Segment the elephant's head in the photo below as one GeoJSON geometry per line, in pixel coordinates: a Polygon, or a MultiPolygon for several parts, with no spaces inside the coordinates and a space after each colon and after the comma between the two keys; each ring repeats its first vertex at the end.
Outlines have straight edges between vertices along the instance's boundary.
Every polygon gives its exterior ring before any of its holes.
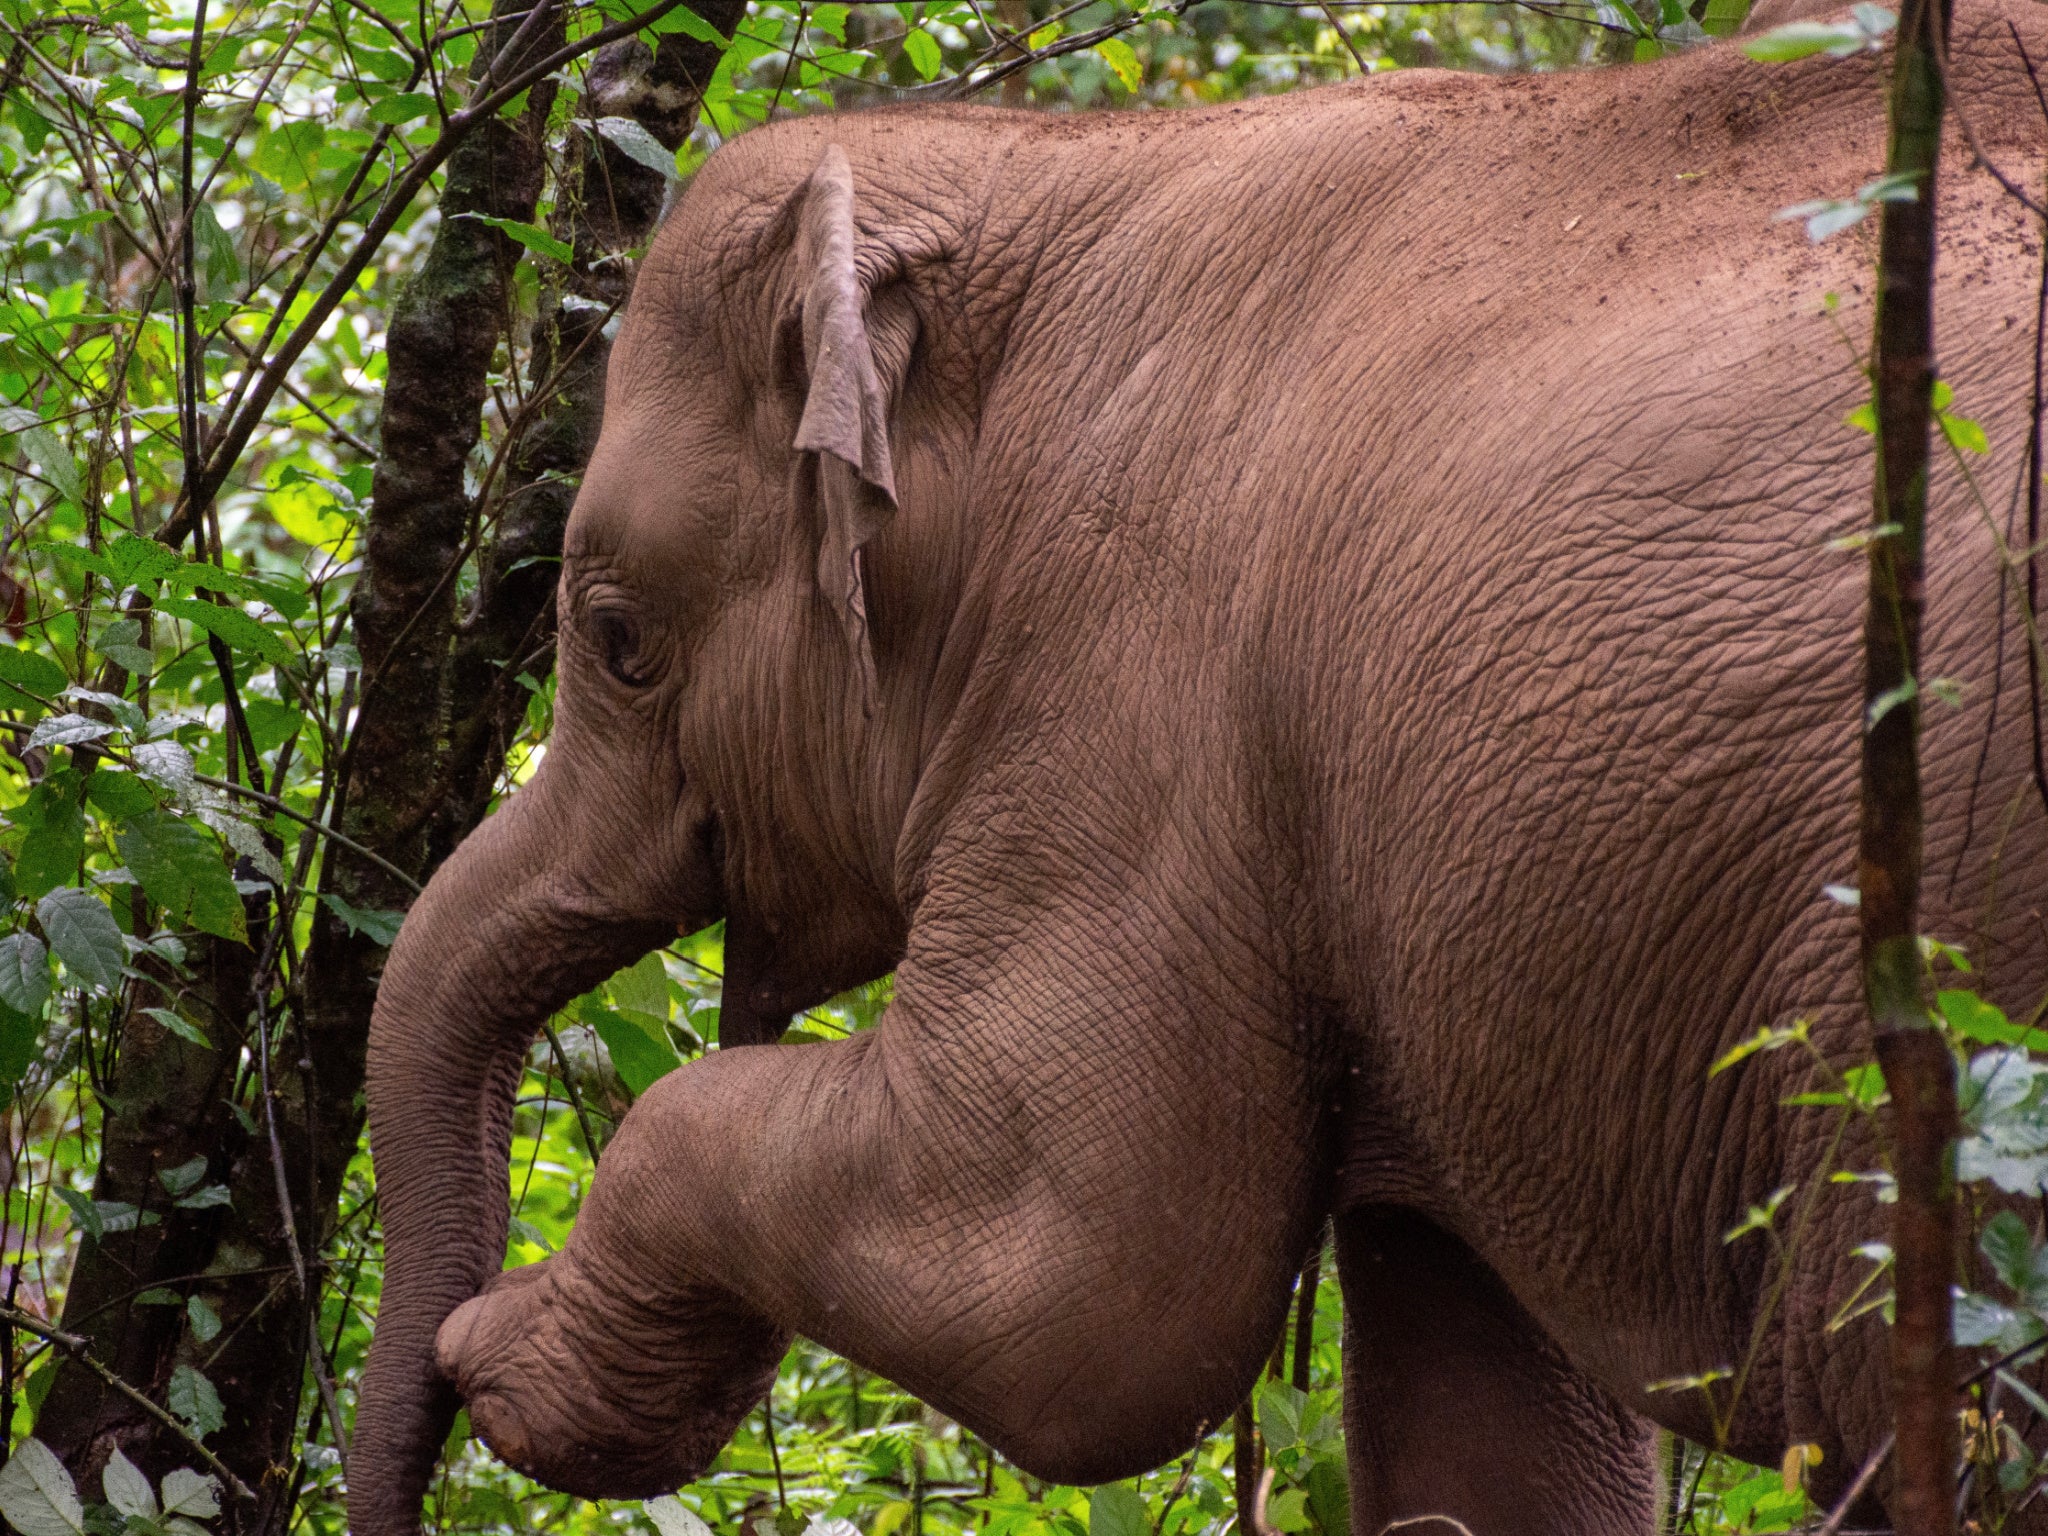
{"type": "MultiPolygon", "coordinates": [[[[926,603],[880,607],[870,547],[894,519],[907,462],[891,460],[891,432],[927,396],[936,420],[962,403],[912,379],[922,328],[919,276],[943,264],[929,221],[909,233],[858,228],[849,160],[806,125],[757,134],[709,165],[654,247],[611,362],[606,421],[564,539],[556,728],[539,772],[435,874],[389,957],[371,1031],[368,1100],[388,1266],[351,1464],[351,1511],[357,1536],[396,1536],[417,1528],[422,1494],[457,1399],[435,1360],[436,1333],[502,1266],[511,1103],[524,1054],[542,1020],[569,999],[676,934],[727,920],[724,1046],[774,1039],[792,1013],[893,966],[907,926],[895,866],[930,688],[912,679],[940,627],[929,571],[901,581],[926,603]]],[[[716,1448],[765,1383],[757,1359],[720,1368],[745,1393],[710,1393],[649,1463],[684,1477],[716,1448]]],[[[746,1346],[772,1363],[779,1337],[767,1329],[746,1346]]]]}

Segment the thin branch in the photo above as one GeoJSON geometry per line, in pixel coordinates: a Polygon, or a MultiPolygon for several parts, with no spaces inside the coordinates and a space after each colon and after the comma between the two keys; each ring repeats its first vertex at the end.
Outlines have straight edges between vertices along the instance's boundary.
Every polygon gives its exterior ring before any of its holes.
{"type": "Polygon", "coordinates": [[[0,1320],[44,1339],[84,1365],[109,1386],[136,1403],[180,1437],[238,1498],[253,1501],[257,1495],[206,1447],[181,1420],[120,1377],[95,1356],[87,1339],[64,1331],[19,1308],[0,1303],[0,1320]]]}
{"type": "Polygon", "coordinates": [[[373,863],[400,881],[417,895],[424,888],[399,868],[340,832],[295,810],[269,794],[205,774],[196,773],[192,776],[197,781],[260,804],[277,814],[282,815],[339,844],[373,863]]]}

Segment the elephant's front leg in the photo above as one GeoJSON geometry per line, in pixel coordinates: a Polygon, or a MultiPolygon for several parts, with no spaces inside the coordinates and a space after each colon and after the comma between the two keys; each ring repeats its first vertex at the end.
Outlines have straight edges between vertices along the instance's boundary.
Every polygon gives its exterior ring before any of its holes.
{"type": "Polygon", "coordinates": [[[1656,1525],[1653,1432],[1572,1366],[1487,1267],[1463,1244],[1412,1211],[1377,1207],[1339,1214],[1335,1226],[1345,1310],[1345,1412],[1355,1536],[1406,1530],[1421,1536],[1531,1536],[1646,1536],[1656,1525]]]}
{"type": "Polygon", "coordinates": [[[1317,1219],[1317,1115],[1326,1046],[1285,1014],[1274,978],[1218,934],[1188,935],[1130,900],[1107,925],[1099,912],[1013,937],[985,961],[913,953],[899,971],[896,1002],[876,1030],[845,1042],[722,1051],[667,1076],[634,1107],[604,1157],[582,1216],[560,1256],[497,1283],[443,1326],[439,1350],[486,1440],[547,1482],[617,1497],[692,1479],[767,1384],[786,1327],[818,1340],[934,1403],[1028,1470],[1060,1481],[1105,1481],[1159,1464],[1222,1420],[1242,1397],[1280,1326],[1292,1269],[1317,1219]],[[1111,926],[1115,949],[1075,942],[1111,926]]]}

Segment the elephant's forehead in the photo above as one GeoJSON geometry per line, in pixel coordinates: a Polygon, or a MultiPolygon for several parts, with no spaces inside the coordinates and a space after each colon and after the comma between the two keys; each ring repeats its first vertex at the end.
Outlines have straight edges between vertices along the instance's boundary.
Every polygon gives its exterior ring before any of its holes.
{"type": "Polygon", "coordinates": [[[613,568],[622,577],[647,564],[669,570],[700,556],[732,533],[738,508],[745,498],[744,469],[728,438],[722,442],[714,421],[694,419],[701,414],[679,401],[674,411],[626,409],[609,418],[580,487],[566,533],[563,556],[575,566],[613,568]]]}

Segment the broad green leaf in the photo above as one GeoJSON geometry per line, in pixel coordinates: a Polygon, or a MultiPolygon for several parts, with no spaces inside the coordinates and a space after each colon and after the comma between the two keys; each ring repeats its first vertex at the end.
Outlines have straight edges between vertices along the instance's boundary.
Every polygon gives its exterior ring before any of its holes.
{"type": "Polygon", "coordinates": [[[84,813],[77,802],[78,776],[67,771],[52,775],[36,788],[12,819],[28,829],[16,858],[14,873],[18,897],[34,900],[55,886],[70,883],[77,875],[84,847],[84,813]]]}
{"type": "Polygon", "coordinates": [[[199,1026],[170,1009],[153,1007],[141,1010],[172,1034],[205,1049],[211,1049],[210,1040],[199,1026]]]}
{"type": "Polygon", "coordinates": [[[196,1436],[202,1439],[221,1428],[225,1421],[224,1407],[213,1384],[200,1372],[188,1364],[180,1364],[174,1370],[165,1397],[170,1410],[188,1422],[196,1436]]]}
{"type": "Polygon", "coordinates": [[[1795,61],[1824,51],[1834,57],[1846,57],[1863,50],[1880,46],[1884,37],[1896,26],[1896,15],[1875,5],[1862,4],[1855,7],[1850,18],[1837,22],[1798,21],[1782,25],[1745,42],[1742,50],[1753,60],[1770,63],[1795,61]]]}
{"type": "Polygon", "coordinates": [[[935,38],[920,28],[912,28],[904,38],[904,51],[915,69],[926,81],[935,78],[943,64],[942,52],[935,38]]]}
{"type": "Polygon", "coordinates": [[[74,713],[68,713],[45,718],[36,724],[27,745],[34,747],[74,745],[98,739],[110,734],[116,729],[114,725],[74,713]]]}
{"type": "Polygon", "coordinates": [[[687,5],[681,5],[654,24],[649,30],[659,33],[678,32],[724,50],[731,40],[721,34],[706,20],[687,5]]]}
{"type": "Polygon", "coordinates": [[[76,1191],[63,1186],[55,1186],[53,1191],[70,1210],[78,1227],[87,1237],[96,1242],[103,1238],[106,1228],[99,1203],[76,1191]]]}
{"type": "Polygon", "coordinates": [[[527,249],[546,255],[559,262],[567,264],[573,260],[573,250],[570,245],[532,225],[505,218],[474,213],[461,213],[457,217],[476,221],[500,230],[527,249]]]}
{"type": "Polygon", "coordinates": [[[178,553],[158,541],[124,533],[113,541],[106,554],[109,565],[125,585],[139,585],[145,582],[164,578],[186,563],[178,553]]]}
{"type": "Polygon", "coordinates": [[[218,1479],[211,1475],[203,1475],[189,1468],[177,1468],[166,1474],[162,1482],[164,1513],[168,1516],[184,1516],[202,1519],[216,1518],[220,1512],[218,1479]]]}
{"type": "Polygon", "coordinates": [[[655,1081],[680,1064],[673,1048],[655,1040],[646,1031],[599,1003],[594,997],[586,996],[579,1005],[579,1016],[596,1031],[621,1079],[636,1097],[644,1093],[655,1081]]]}
{"type": "Polygon", "coordinates": [[[93,771],[86,779],[86,792],[88,800],[103,813],[117,821],[157,809],[157,798],[145,781],[135,773],[109,768],[100,768],[93,771]]]}
{"type": "MultiPolygon", "coordinates": [[[[61,666],[43,654],[0,643],[0,682],[12,684],[47,701],[58,697],[69,684],[69,677],[61,666]]],[[[14,690],[0,690],[0,703],[11,703],[14,690]]]]}
{"type": "Polygon", "coordinates": [[[15,1446],[5,1467],[0,1469],[0,1513],[23,1536],[84,1536],[84,1510],[70,1475],[56,1455],[38,1439],[30,1438],[15,1446]]]}
{"type": "Polygon", "coordinates": [[[671,180],[677,176],[677,154],[662,145],[655,136],[634,118],[619,116],[608,116],[597,119],[596,129],[605,139],[629,158],[671,180]]]}
{"type": "Polygon", "coordinates": [[[22,932],[0,937],[0,1002],[17,1013],[32,1018],[39,1017],[52,989],[47,954],[44,944],[32,934],[22,932]]]}
{"type": "Polygon", "coordinates": [[[2025,1222],[2012,1210],[2000,1210],[1986,1223],[1979,1237],[1979,1247],[1989,1261],[1999,1279],[2016,1292],[2025,1292],[2030,1275],[2034,1248],[2032,1236],[2025,1222]]]}
{"type": "Polygon", "coordinates": [[[195,787],[193,760],[188,750],[175,741],[156,741],[137,745],[130,754],[130,760],[138,773],[163,786],[182,799],[195,787]]]}
{"type": "Polygon", "coordinates": [[[37,916],[50,946],[73,976],[87,985],[110,992],[118,985],[127,956],[119,927],[105,904],[97,896],[73,886],[60,886],[47,893],[37,905],[37,916]]]}
{"type": "Polygon", "coordinates": [[[20,1079],[35,1056],[41,1035],[41,1020],[0,1003],[0,1083],[12,1088],[20,1079]]]}
{"type": "Polygon", "coordinates": [[[394,944],[406,914],[389,910],[357,908],[334,893],[323,893],[321,900],[341,921],[350,933],[363,936],[386,948],[394,944]]]}
{"type": "Polygon", "coordinates": [[[1111,1484],[1094,1488],[1089,1497],[1089,1536],[1152,1536],[1143,1499],[1135,1489],[1125,1484],[1111,1484]]]}
{"type": "Polygon", "coordinates": [[[152,900],[165,909],[167,920],[174,924],[188,922],[205,932],[240,941],[246,941],[246,917],[217,844],[193,823],[161,811],[134,818],[117,835],[117,846],[124,862],[152,900]]]}
{"type": "Polygon", "coordinates": [[[1268,1506],[1269,1524],[1276,1530],[1289,1533],[1303,1532],[1309,1528],[1310,1522],[1306,1507],[1307,1497],[1304,1489],[1290,1488],[1279,1493],[1270,1500],[1268,1506]]]}
{"type": "Polygon", "coordinates": [[[371,121],[394,125],[401,125],[428,117],[437,110],[434,96],[417,92],[401,92],[382,98],[370,108],[367,115],[371,121]]]}
{"type": "Polygon", "coordinates": [[[1136,92],[1141,88],[1143,81],[1143,70],[1134,50],[1123,39],[1112,37],[1098,43],[1095,50],[1112,68],[1127,92],[1136,92]]]}
{"type": "Polygon", "coordinates": [[[622,1010],[630,1010],[666,1020],[669,1014],[669,981],[660,951],[655,951],[613,976],[608,984],[611,1001],[622,1010]]]}
{"type": "Polygon", "coordinates": [[[254,653],[274,665],[289,666],[296,660],[294,651],[281,637],[239,609],[186,598],[162,598],[156,605],[159,612],[181,619],[218,638],[234,649],[254,653]]]}
{"type": "Polygon", "coordinates": [[[22,445],[43,475],[59,492],[65,500],[76,506],[82,506],[85,500],[84,479],[74,458],[50,429],[42,425],[19,431],[22,445]]]}
{"type": "Polygon", "coordinates": [[[196,1155],[182,1164],[158,1172],[158,1180],[169,1194],[175,1197],[185,1194],[204,1178],[208,1165],[208,1159],[203,1155],[196,1155]]]}
{"type": "MultiPolygon", "coordinates": [[[[202,1296],[192,1295],[186,1304],[188,1325],[195,1340],[202,1344],[210,1342],[219,1335],[222,1327],[221,1319],[213,1307],[202,1296]]],[[[166,1479],[166,1504],[170,1504],[170,1484],[166,1479]]],[[[193,1513],[189,1510],[173,1512],[193,1513]]]]}
{"type": "Polygon", "coordinates": [[[702,1518],[686,1506],[675,1495],[671,1494],[644,1501],[642,1508],[662,1536],[713,1536],[711,1529],[702,1518]]]}
{"type": "Polygon", "coordinates": [[[1281,1451],[1294,1447],[1301,1439],[1301,1416],[1306,1403],[1306,1396],[1286,1382],[1268,1380],[1261,1384],[1256,1394],[1255,1405],[1259,1429],[1270,1451],[1281,1451]]]}
{"type": "Polygon", "coordinates": [[[158,1515],[157,1503],[148,1477],[127,1458],[117,1446],[112,1452],[102,1474],[102,1483],[107,1501],[119,1514],[143,1521],[153,1521],[158,1515]]]}
{"type": "Polygon", "coordinates": [[[1937,1009],[1952,1031],[1962,1038],[1984,1044],[2016,1044],[2048,1054],[2048,1032],[2014,1023],[1999,1008],[1968,990],[1944,989],[1936,993],[1937,1009]]]}

